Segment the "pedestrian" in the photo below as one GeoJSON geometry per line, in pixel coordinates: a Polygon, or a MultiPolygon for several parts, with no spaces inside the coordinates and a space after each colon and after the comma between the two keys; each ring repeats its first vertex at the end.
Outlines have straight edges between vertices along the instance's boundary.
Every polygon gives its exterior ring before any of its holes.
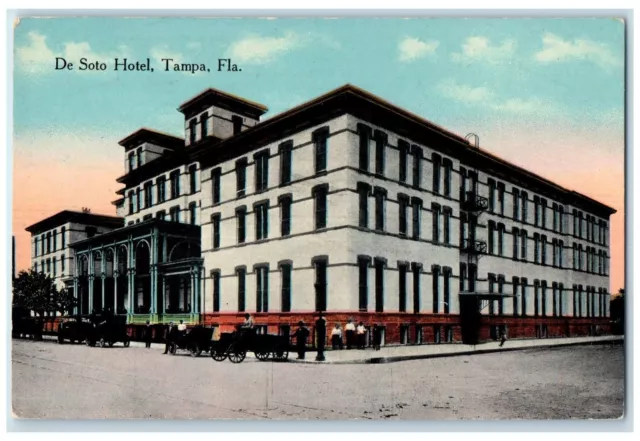
{"type": "Polygon", "coordinates": [[[357,344],[358,349],[364,349],[366,344],[366,329],[362,321],[361,320],[356,328],[356,332],[357,344]]]}
{"type": "Polygon", "coordinates": [[[152,334],[153,328],[149,320],[146,321],[145,332],[145,345],[146,349],[151,347],[152,338],[152,334]]]}
{"type": "Polygon", "coordinates": [[[506,334],[506,332],[504,328],[503,327],[500,331],[500,342],[499,347],[503,347],[503,346],[507,339],[506,334]]]}
{"type": "Polygon", "coordinates": [[[353,319],[349,318],[347,322],[345,329],[346,333],[347,346],[347,350],[349,350],[353,348],[355,338],[356,330],[354,322],[353,324],[353,319]]]}
{"type": "Polygon", "coordinates": [[[298,327],[293,335],[296,337],[296,346],[298,354],[297,359],[303,360],[305,359],[306,345],[307,339],[309,335],[309,330],[305,326],[303,321],[298,321],[298,327]]]}
{"type": "Polygon", "coordinates": [[[375,324],[373,330],[373,347],[375,351],[380,350],[381,341],[382,339],[382,326],[378,324],[375,324]]]}
{"type": "Polygon", "coordinates": [[[165,350],[163,354],[167,354],[169,350],[170,346],[171,336],[174,325],[175,324],[171,321],[167,327],[166,327],[164,336],[165,342],[165,350]]]}
{"type": "Polygon", "coordinates": [[[342,331],[339,324],[336,324],[332,331],[331,335],[332,349],[335,350],[339,348],[339,349],[343,349],[342,335],[342,331]]]}
{"type": "Polygon", "coordinates": [[[318,318],[315,323],[316,328],[317,346],[317,352],[316,361],[325,361],[324,353],[326,342],[326,321],[323,316],[321,311],[319,313],[318,318]]]}

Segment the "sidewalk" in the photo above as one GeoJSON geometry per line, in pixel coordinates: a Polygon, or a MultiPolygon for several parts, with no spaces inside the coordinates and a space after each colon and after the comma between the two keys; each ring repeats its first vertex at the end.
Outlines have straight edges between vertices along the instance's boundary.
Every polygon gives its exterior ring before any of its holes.
{"type": "Polygon", "coordinates": [[[414,346],[400,346],[382,347],[378,352],[368,348],[364,350],[332,350],[324,352],[326,361],[322,362],[315,361],[316,351],[307,352],[305,360],[296,360],[297,353],[290,353],[288,362],[304,363],[355,364],[380,363],[386,363],[410,360],[466,355],[482,354],[496,352],[541,348],[558,347],[576,345],[601,344],[623,342],[624,336],[602,336],[596,337],[552,338],[544,339],[508,340],[503,347],[499,347],[499,342],[493,342],[483,343],[475,346],[455,343],[449,344],[418,345],[414,346]]]}

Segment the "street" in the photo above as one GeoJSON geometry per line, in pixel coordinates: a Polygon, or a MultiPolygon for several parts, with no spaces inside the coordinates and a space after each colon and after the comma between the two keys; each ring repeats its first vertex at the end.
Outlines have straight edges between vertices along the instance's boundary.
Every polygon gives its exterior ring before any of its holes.
{"type": "Polygon", "coordinates": [[[307,364],[260,362],[249,355],[244,363],[215,362],[208,356],[193,358],[185,352],[175,356],[163,355],[161,350],[136,347],[90,348],[83,345],[59,345],[51,341],[38,342],[12,339],[12,402],[16,417],[62,419],[123,419],[140,418],[163,419],[356,419],[426,420],[489,419],[596,419],[621,417],[623,410],[624,384],[624,350],[622,345],[581,346],[527,350],[481,355],[449,357],[384,364],[307,364]]]}

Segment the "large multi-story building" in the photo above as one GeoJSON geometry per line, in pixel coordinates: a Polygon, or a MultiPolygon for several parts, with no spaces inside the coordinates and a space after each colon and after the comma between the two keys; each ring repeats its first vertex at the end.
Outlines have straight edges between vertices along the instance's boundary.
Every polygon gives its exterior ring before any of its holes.
{"type": "Polygon", "coordinates": [[[131,324],[177,320],[228,328],[238,323],[246,312],[251,312],[262,331],[285,332],[301,319],[308,322],[321,310],[331,325],[352,318],[367,325],[382,324],[386,343],[419,343],[485,339],[495,336],[501,326],[512,337],[583,334],[607,330],[609,297],[609,218],[616,210],[494,156],[477,145],[477,137],[463,138],[352,85],[347,85],[261,122],[265,106],[210,88],[178,107],[185,120],[185,140],[143,128],[119,142],[125,148],[125,174],[116,180],[124,186],[114,204],[126,227],[72,243],[76,261],[74,284],[82,313],[108,307],[127,315],[131,324]]]}

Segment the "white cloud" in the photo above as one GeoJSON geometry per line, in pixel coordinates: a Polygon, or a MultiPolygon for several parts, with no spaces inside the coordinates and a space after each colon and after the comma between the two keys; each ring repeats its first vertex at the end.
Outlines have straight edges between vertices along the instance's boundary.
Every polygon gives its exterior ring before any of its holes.
{"type": "Polygon", "coordinates": [[[293,33],[288,33],[281,37],[263,37],[256,35],[251,35],[246,37],[231,44],[227,51],[227,55],[234,63],[255,64],[262,64],[267,63],[284,54],[303,45],[305,40],[298,35],[293,33]]]}
{"type": "Polygon", "coordinates": [[[512,58],[516,47],[515,41],[511,40],[505,40],[499,45],[491,45],[489,38],[478,36],[467,38],[465,42],[462,46],[462,52],[450,54],[452,61],[461,63],[482,62],[496,64],[512,58]]]}
{"type": "Polygon", "coordinates": [[[462,84],[458,84],[452,80],[442,82],[438,86],[438,88],[443,95],[447,97],[461,102],[472,103],[489,100],[493,93],[486,87],[474,87],[462,84]]]}
{"type": "Polygon", "coordinates": [[[534,57],[539,62],[544,63],[559,62],[573,60],[585,60],[590,61],[604,68],[606,68],[621,64],[621,60],[612,53],[608,45],[584,39],[565,40],[554,34],[548,33],[543,36],[543,49],[536,53],[534,57]]]}
{"type": "Polygon", "coordinates": [[[531,98],[527,99],[519,98],[512,98],[500,101],[497,101],[490,103],[490,107],[497,110],[509,113],[522,114],[543,113],[547,113],[551,112],[555,109],[554,105],[538,98],[531,98]]]}
{"type": "MultiPolygon", "coordinates": [[[[93,51],[89,43],[85,42],[70,42],[64,43],[62,52],[55,53],[47,44],[47,37],[35,31],[30,31],[28,35],[29,42],[24,46],[15,48],[16,65],[25,72],[32,75],[42,74],[48,72],[53,72],[55,68],[55,61],[56,57],[62,57],[78,66],[78,63],[81,58],[86,58],[88,62],[108,62],[112,65],[114,58],[119,58],[126,57],[130,50],[125,46],[120,46],[117,52],[100,53],[93,51]]],[[[75,69],[74,72],[83,72],[75,69]]]]}
{"type": "Polygon", "coordinates": [[[433,40],[425,42],[416,38],[406,37],[398,44],[399,54],[399,61],[404,62],[409,62],[434,53],[439,45],[439,42],[433,40]]]}

